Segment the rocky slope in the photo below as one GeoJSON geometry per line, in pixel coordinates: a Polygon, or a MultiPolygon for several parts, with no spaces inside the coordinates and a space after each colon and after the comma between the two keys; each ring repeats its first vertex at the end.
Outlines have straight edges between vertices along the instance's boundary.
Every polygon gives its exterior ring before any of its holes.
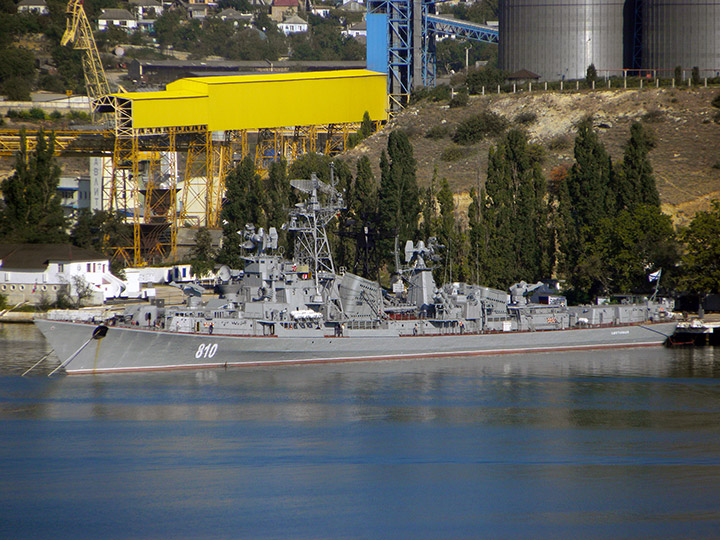
{"type": "Polygon", "coordinates": [[[436,169],[438,178],[446,178],[458,199],[458,214],[464,214],[468,204],[470,188],[481,184],[486,177],[488,150],[495,140],[487,139],[474,145],[457,149],[455,153],[464,155],[455,161],[443,161],[440,156],[449,148],[455,146],[450,138],[456,127],[463,119],[487,109],[503,116],[514,125],[522,125],[527,131],[531,141],[545,148],[546,158],[544,167],[548,178],[553,169],[573,164],[573,143],[577,124],[586,116],[591,115],[600,137],[615,162],[620,162],[632,121],[642,121],[653,130],[658,144],[650,155],[664,210],[679,224],[686,224],[698,210],[709,209],[711,199],[720,199],[720,126],[715,119],[719,111],[709,104],[719,92],[717,88],[682,89],[605,90],[561,93],[541,92],[480,96],[471,97],[467,107],[449,109],[446,103],[423,102],[410,107],[395,118],[381,131],[347,153],[346,157],[356,159],[362,155],[369,155],[377,175],[380,152],[386,147],[387,136],[392,129],[404,129],[410,137],[418,164],[418,179],[422,186],[428,186],[436,169]],[[426,138],[429,129],[445,126],[447,135],[439,139],[426,138]],[[515,121],[522,113],[527,123],[521,124],[515,121]]]}

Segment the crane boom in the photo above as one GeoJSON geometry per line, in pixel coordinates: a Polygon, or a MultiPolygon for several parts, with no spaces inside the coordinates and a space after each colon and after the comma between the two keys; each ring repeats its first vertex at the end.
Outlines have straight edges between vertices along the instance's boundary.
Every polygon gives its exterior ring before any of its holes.
{"type": "Polygon", "coordinates": [[[94,38],[90,24],[84,11],[82,0],[69,0],[66,11],[67,18],[65,31],[61,40],[61,45],[64,46],[72,42],[75,49],[82,51],[82,63],[87,93],[94,109],[98,98],[110,94],[109,86],[94,38]]]}

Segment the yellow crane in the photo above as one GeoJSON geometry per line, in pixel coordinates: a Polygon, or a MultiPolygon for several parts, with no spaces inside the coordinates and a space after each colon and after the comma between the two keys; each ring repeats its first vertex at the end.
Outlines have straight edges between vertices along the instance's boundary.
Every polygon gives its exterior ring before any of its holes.
{"type": "Polygon", "coordinates": [[[87,94],[91,101],[91,104],[94,110],[98,99],[111,93],[98,51],[90,24],[84,11],[82,0],[69,0],[66,11],[67,18],[66,28],[61,40],[61,45],[64,46],[72,42],[75,49],[82,51],[82,62],[87,94]]]}

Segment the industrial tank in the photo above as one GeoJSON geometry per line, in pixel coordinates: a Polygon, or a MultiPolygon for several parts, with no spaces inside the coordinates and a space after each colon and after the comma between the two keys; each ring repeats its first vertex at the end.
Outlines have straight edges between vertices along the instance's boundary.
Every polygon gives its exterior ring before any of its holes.
{"type": "Polygon", "coordinates": [[[720,69],[720,0],[642,0],[641,10],[642,26],[642,68],[647,69],[672,71],[677,65],[688,71],[697,66],[701,71],[701,76],[715,76],[720,69]]]}
{"type": "Polygon", "coordinates": [[[617,70],[615,74],[620,74],[623,67],[623,55],[626,39],[624,11],[626,0],[499,0],[499,67],[511,73],[523,69],[536,73],[544,80],[580,79],[586,76],[588,66],[593,63],[601,76],[605,70],[617,70]]]}

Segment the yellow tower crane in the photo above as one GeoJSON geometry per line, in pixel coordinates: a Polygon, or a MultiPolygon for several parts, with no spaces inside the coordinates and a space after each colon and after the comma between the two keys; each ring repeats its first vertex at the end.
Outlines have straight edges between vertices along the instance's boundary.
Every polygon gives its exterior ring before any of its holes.
{"type": "Polygon", "coordinates": [[[110,94],[110,89],[98,51],[90,24],[84,11],[82,0],[69,0],[66,11],[67,18],[66,28],[61,40],[61,45],[64,46],[72,42],[75,49],[83,51],[82,62],[87,94],[91,101],[91,105],[95,110],[97,98],[110,94]]]}

